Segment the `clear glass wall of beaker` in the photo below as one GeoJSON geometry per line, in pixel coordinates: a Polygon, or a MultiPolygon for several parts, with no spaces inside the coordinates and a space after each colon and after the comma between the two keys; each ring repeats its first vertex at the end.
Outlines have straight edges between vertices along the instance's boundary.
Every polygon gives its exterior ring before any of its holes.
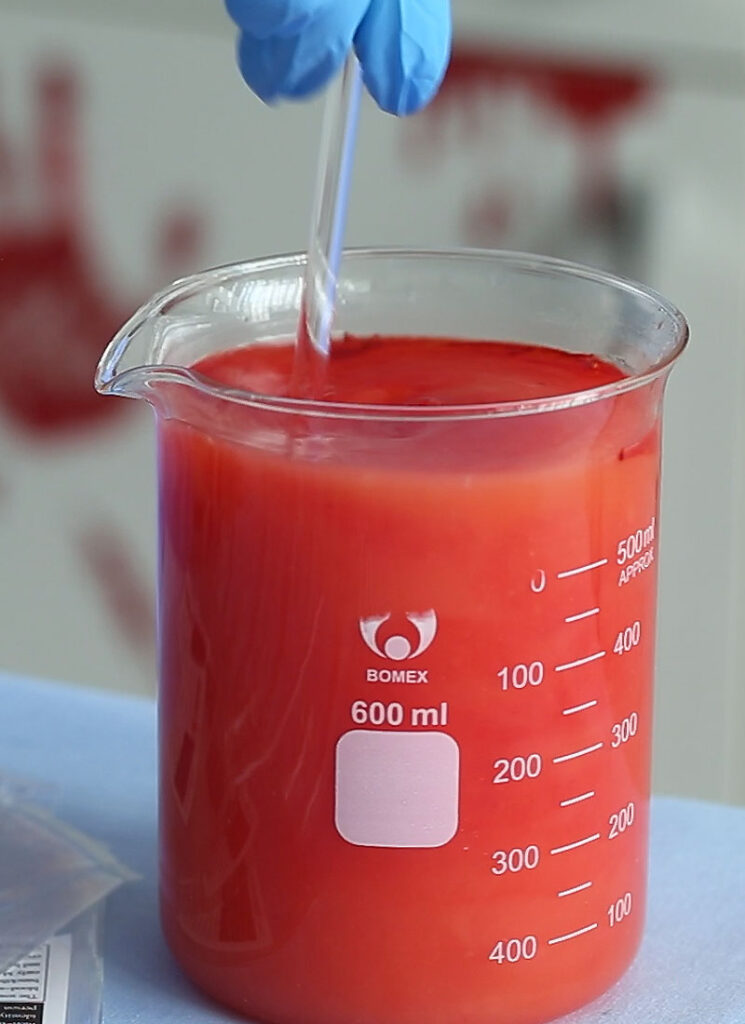
{"type": "Polygon", "coordinates": [[[346,254],[335,327],[341,334],[514,341],[595,355],[623,370],[623,379],[588,391],[540,399],[442,407],[301,400],[222,386],[192,367],[211,353],[276,345],[295,336],[301,299],[303,258],[282,258],[220,269],[179,283],[142,309],[108,346],[96,383],[106,393],[146,398],[156,411],[159,456],[160,544],[159,550],[161,899],[165,932],[176,956],[197,985],[247,1015],[283,1024],[537,1024],[581,1005],[604,991],[630,965],[643,931],[646,883],[662,398],[668,372],[687,340],[685,321],[664,299],[633,284],[569,264],[516,254],[373,251],[346,254]]]}

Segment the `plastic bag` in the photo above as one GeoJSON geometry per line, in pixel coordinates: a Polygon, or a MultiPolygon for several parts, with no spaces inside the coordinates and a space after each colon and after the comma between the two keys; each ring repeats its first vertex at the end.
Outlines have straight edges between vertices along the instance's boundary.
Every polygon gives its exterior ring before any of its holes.
{"type": "Polygon", "coordinates": [[[122,884],[137,877],[119,862],[103,847],[27,800],[20,787],[0,778],[0,972],[38,947],[122,884]]]}
{"type": "Polygon", "coordinates": [[[100,938],[103,903],[98,903],[67,925],[64,929],[0,974],[0,1021],[9,1024],[77,1024],[99,1024],[102,1013],[103,969],[100,951],[100,938]]]}

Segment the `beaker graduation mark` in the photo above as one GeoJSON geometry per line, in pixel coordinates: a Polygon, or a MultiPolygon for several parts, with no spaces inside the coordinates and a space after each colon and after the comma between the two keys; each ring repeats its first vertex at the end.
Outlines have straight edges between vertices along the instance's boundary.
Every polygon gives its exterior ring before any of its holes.
{"type": "Polygon", "coordinates": [[[550,854],[553,855],[564,853],[589,844],[600,839],[600,833],[596,833],[592,835],[563,846],[556,848],[550,850],[550,854]]]}
{"type": "Polygon", "coordinates": [[[566,663],[555,667],[555,672],[561,672],[585,665],[606,656],[607,651],[600,651],[588,656],[576,660],[572,662],[566,663]]]}
{"type": "Polygon", "coordinates": [[[570,623],[582,620],[593,616],[600,613],[600,607],[596,607],[589,610],[569,616],[564,619],[565,623],[570,623]]]}
{"type": "Polygon", "coordinates": [[[568,889],[558,892],[557,895],[559,898],[567,896],[584,890],[592,886],[592,881],[588,881],[568,889]]]}
{"type": "Polygon", "coordinates": [[[589,754],[598,750],[604,746],[602,741],[588,747],[553,758],[553,763],[556,764],[568,761],[589,754]]]}
{"type": "Polygon", "coordinates": [[[570,715],[593,707],[598,704],[598,700],[595,699],[578,705],[563,709],[562,714],[565,715],[570,715]]]}
{"type": "Polygon", "coordinates": [[[565,935],[559,936],[552,939],[548,940],[548,945],[552,945],[566,941],[575,938],[593,930],[598,927],[598,923],[592,923],[592,924],[565,935]]]}
{"type": "Polygon", "coordinates": [[[591,798],[595,797],[595,791],[589,791],[575,797],[564,800],[560,802],[560,807],[566,807],[591,798]]]}
{"type": "Polygon", "coordinates": [[[556,578],[561,579],[570,577],[604,566],[608,563],[608,559],[604,558],[597,561],[558,573],[556,578]]]}

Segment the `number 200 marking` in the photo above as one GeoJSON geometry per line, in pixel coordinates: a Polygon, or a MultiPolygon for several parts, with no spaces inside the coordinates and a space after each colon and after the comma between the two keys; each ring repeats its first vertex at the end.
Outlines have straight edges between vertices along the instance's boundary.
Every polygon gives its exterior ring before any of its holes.
{"type": "Polygon", "coordinates": [[[633,824],[635,816],[635,806],[634,802],[630,802],[618,812],[611,815],[609,819],[610,830],[609,831],[609,839],[615,838],[626,831],[633,824]]]}
{"type": "Polygon", "coordinates": [[[516,781],[521,781],[526,778],[535,779],[540,775],[542,768],[542,759],[540,754],[535,753],[525,756],[517,756],[510,759],[500,759],[494,762],[493,768],[497,770],[493,780],[494,785],[516,781]]]}

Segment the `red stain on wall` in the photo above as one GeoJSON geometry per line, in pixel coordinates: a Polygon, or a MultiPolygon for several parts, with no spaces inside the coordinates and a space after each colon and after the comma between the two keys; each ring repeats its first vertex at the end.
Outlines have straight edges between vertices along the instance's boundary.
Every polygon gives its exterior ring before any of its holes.
{"type": "Polygon", "coordinates": [[[499,187],[487,190],[478,195],[470,202],[466,203],[463,216],[463,228],[468,239],[499,237],[508,231],[514,217],[514,211],[509,196],[499,187]]]}
{"type": "Polygon", "coordinates": [[[529,92],[537,101],[552,109],[577,126],[591,129],[606,125],[619,116],[637,108],[652,94],[652,81],[646,69],[543,54],[468,47],[455,47],[446,79],[430,110],[435,114],[453,100],[460,105],[477,89],[485,85],[496,91],[517,86],[529,92]]]}
{"type": "Polygon", "coordinates": [[[148,656],[153,652],[155,641],[155,614],[154,601],[148,581],[138,570],[128,542],[113,524],[101,521],[86,527],[77,534],[75,542],[83,564],[96,585],[112,620],[116,625],[122,637],[131,647],[148,656]]]}
{"type": "MultiPolygon", "coordinates": [[[[610,224],[618,218],[619,190],[615,149],[619,125],[649,102],[656,92],[656,81],[648,68],[582,58],[493,48],[463,42],[455,46],[447,75],[435,100],[404,134],[405,155],[414,162],[429,158],[449,140],[464,148],[484,140],[486,131],[492,131],[495,156],[503,158],[493,120],[484,124],[484,106],[480,101],[485,91],[498,102],[500,97],[515,91],[525,94],[536,108],[544,110],[553,128],[569,133],[578,150],[579,179],[577,188],[583,215],[610,224]]],[[[502,185],[489,183],[464,198],[462,219],[464,232],[467,239],[498,240],[517,216],[502,185]]]]}
{"type": "MultiPolygon", "coordinates": [[[[29,126],[33,136],[21,145],[11,144],[6,133],[0,130],[0,412],[7,422],[0,429],[14,430],[36,445],[100,430],[103,425],[125,415],[131,404],[99,396],[92,387],[95,367],[106,344],[127,318],[139,300],[119,289],[106,271],[106,238],[97,234],[89,216],[85,167],[87,160],[81,122],[85,95],[79,78],[68,65],[44,65],[37,75],[29,126]]],[[[86,577],[124,641],[150,661],[154,646],[154,603],[151,581],[141,568],[131,542],[113,523],[102,520],[75,531],[70,538],[86,577]]],[[[142,285],[147,292],[196,266],[203,240],[205,223],[198,211],[182,204],[165,212],[154,224],[150,245],[154,246],[154,279],[142,285]]],[[[0,499],[6,494],[0,479],[0,499]]]]}
{"type": "MultiPolygon", "coordinates": [[[[21,171],[7,145],[0,139],[0,217],[6,211],[0,226],[0,405],[16,429],[45,438],[75,429],[90,428],[123,413],[126,404],[105,399],[95,393],[92,382],[96,364],[107,341],[125,321],[134,304],[116,295],[102,268],[104,253],[97,252],[88,225],[84,193],[83,150],[80,126],[81,90],[74,75],[66,69],[53,68],[42,71],[37,82],[35,166],[21,171]],[[22,175],[39,186],[34,214],[19,219],[14,196],[22,175]]],[[[179,211],[161,225],[159,263],[169,273],[193,261],[201,243],[202,222],[189,211],[179,211]]]]}
{"type": "Polygon", "coordinates": [[[456,117],[460,142],[466,145],[477,140],[483,132],[479,108],[475,101],[484,89],[496,97],[512,90],[522,91],[549,113],[583,134],[603,133],[624,117],[641,108],[654,95],[656,86],[649,69],[539,53],[479,47],[463,42],[454,47],[448,71],[437,96],[421,116],[409,123],[413,130],[404,136],[413,156],[420,147],[434,147],[443,141],[446,120],[452,115],[456,117]]]}

